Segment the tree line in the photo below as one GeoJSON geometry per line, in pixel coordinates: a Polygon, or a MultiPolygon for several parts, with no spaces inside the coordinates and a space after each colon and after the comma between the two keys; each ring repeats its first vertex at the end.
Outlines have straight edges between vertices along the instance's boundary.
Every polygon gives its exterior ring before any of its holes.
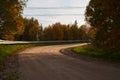
{"type": "Polygon", "coordinates": [[[87,40],[89,39],[88,34],[88,33],[90,29],[85,25],[80,26],[82,27],[78,27],[77,22],[76,20],[75,23],[70,25],[71,24],[65,25],[67,24],[61,24],[60,22],[50,25],[47,27],[43,28],[43,26],[41,25],[39,25],[38,20],[37,20],[33,18],[29,19],[25,18],[23,19],[24,23],[24,27],[21,34],[15,36],[15,39],[21,41],[48,41],[63,40],[87,40]]]}
{"type": "Polygon", "coordinates": [[[69,24],[67,25],[59,23],[59,22],[52,25],[50,25],[44,29],[40,38],[43,38],[40,40],[88,40],[87,31],[88,28],[84,25],[82,27],[78,27],[77,22],[76,20],[75,23],[70,25],[69,24]]]}

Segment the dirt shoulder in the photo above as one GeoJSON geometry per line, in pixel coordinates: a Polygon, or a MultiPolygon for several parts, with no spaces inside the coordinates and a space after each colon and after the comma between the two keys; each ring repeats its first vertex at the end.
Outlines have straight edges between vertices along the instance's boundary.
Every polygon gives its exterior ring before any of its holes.
{"type": "Polygon", "coordinates": [[[28,48],[23,49],[25,48],[18,50],[7,56],[4,61],[0,62],[0,80],[18,80],[19,78],[19,74],[20,74],[18,70],[19,66],[19,65],[18,58],[19,60],[18,56],[20,56],[16,53],[18,53],[25,50],[26,49],[28,48]]]}
{"type": "Polygon", "coordinates": [[[0,63],[0,80],[17,80],[18,78],[18,65],[19,67],[18,62],[18,55],[16,54],[11,54],[13,55],[8,55],[10,56],[6,57],[6,61],[0,63]]]}

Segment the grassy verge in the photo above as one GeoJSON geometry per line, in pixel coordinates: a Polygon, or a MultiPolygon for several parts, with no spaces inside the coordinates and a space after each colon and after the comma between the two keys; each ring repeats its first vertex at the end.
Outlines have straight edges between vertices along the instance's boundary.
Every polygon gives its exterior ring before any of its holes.
{"type": "Polygon", "coordinates": [[[29,44],[17,44],[15,45],[0,45],[0,62],[4,61],[4,60],[8,55],[12,55],[10,54],[17,50],[28,47],[33,46],[35,45],[29,44]]]}
{"type": "MultiPolygon", "coordinates": [[[[42,43],[44,44],[31,43],[29,44],[9,44],[11,45],[4,44],[0,44],[0,62],[3,62],[6,58],[7,56],[12,55],[10,54],[18,50],[29,47],[38,46],[47,45],[47,44],[46,44],[42,43]]],[[[49,45],[50,45],[49,43],[48,46],[49,45]]]]}
{"type": "Polygon", "coordinates": [[[96,48],[90,45],[84,45],[86,46],[81,46],[73,48],[73,50],[76,54],[81,55],[89,56],[92,57],[105,59],[115,61],[120,61],[120,52],[116,52],[104,51],[96,48]]]}

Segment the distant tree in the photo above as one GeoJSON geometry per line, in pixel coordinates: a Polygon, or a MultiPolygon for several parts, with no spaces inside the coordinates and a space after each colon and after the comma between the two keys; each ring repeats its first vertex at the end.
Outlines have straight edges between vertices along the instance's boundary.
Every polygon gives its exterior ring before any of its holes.
{"type": "Polygon", "coordinates": [[[38,33],[39,41],[43,41],[44,39],[44,32],[42,24],[38,27],[40,27],[38,31],[38,33]]]}
{"type": "Polygon", "coordinates": [[[53,25],[53,29],[55,37],[55,40],[63,40],[63,36],[62,25],[59,23],[57,23],[53,25]]]}
{"type": "Polygon", "coordinates": [[[79,36],[80,40],[84,40],[82,41],[87,40],[88,40],[88,29],[86,25],[81,25],[79,29],[79,36]]]}
{"type": "Polygon", "coordinates": [[[35,41],[39,40],[39,36],[40,28],[38,21],[39,20],[36,20],[33,18],[29,19],[24,19],[24,27],[23,36],[23,40],[31,41],[35,41]]]}
{"type": "Polygon", "coordinates": [[[71,34],[72,40],[78,40],[79,38],[79,32],[77,22],[76,20],[75,23],[71,25],[71,34]]]}
{"type": "Polygon", "coordinates": [[[88,40],[88,29],[86,25],[82,25],[79,29],[77,23],[77,22],[76,20],[75,23],[71,25],[67,24],[69,25],[62,24],[60,23],[56,23],[52,25],[50,25],[43,30],[43,32],[44,36],[43,34],[44,40],[88,40]]]}
{"type": "Polygon", "coordinates": [[[70,26],[68,25],[62,25],[63,38],[63,40],[70,40],[71,38],[70,26]]]}
{"type": "Polygon", "coordinates": [[[63,40],[63,36],[62,25],[60,23],[56,23],[50,26],[49,24],[49,26],[45,28],[44,32],[44,36],[46,39],[47,40],[63,40]]]}
{"type": "Polygon", "coordinates": [[[53,33],[53,29],[50,25],[44,29],[44,40],[55,40],[54,31],[53,33]]]}

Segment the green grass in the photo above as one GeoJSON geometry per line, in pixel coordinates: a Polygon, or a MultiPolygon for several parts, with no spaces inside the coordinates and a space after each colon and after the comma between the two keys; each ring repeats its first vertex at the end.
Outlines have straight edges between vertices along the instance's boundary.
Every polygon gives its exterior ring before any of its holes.
{"type": "Polygon", "coordinates": [[[104,51],[100,49],[93,47],[95,46],[89,45],[84,45],[86,46],[81,46],[73,48],[73,50],[76,54],[81,55],[89,56],[92,57],[105,59],[117,61],[120,61],[120,52],[116,52],[104,51]]]}
{"type": "Polygon", "coordinates": [[[4,60],[9,54],[10,56],[12,52],[13,54],[13,52],[22,48],[24,48],[29,47],[34,45],[28,44],[29,45],[25,44],[23,45],[19,44],[15,44],[17,45],[0,45],[0,62],[4,60]]]}
{"type": "Polygon", "coordinates": [[[41,46],[46,44],[14,44],[8,45],[4,44],[0,44],[0,62],[3,62],[6,58],[6,57],[10,55],[16,51],[24,48],[36,46],[41,46]]]}

